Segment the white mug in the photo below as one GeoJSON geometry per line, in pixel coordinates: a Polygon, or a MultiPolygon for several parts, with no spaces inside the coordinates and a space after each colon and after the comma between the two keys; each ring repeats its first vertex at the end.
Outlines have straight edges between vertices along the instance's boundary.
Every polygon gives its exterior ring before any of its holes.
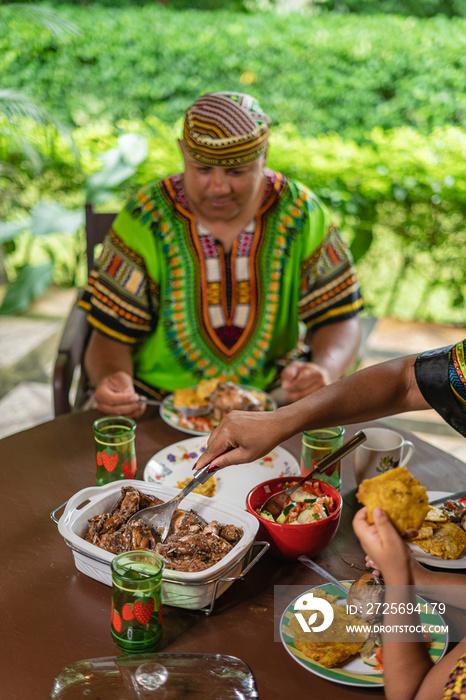
{"type": "Polygon", "coordinates": [[[414,444],[395,431],[387,428],[372,427],[362,430],[368,439],[355,450],[353,461],[354,475],[358,486],[362,480],[374,477],[390,469],[400,466],[406,466],[413,453],[414,444]]]}

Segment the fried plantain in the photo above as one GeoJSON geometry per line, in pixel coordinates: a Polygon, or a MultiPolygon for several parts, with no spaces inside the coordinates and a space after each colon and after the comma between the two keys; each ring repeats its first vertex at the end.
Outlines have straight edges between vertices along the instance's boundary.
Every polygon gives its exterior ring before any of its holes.
{"type": "Polygon", "coordinates": [[[362,481],[356,494],[357,500],[368,508],[368,522],[373,524],[373,508],[380,507],[385,511],[393,524],[402,535],[411,530],[418,530],[430,508],[425,488],[410,473],[405,467],[399,467],[389,470],[371,479],[362,481]]]}

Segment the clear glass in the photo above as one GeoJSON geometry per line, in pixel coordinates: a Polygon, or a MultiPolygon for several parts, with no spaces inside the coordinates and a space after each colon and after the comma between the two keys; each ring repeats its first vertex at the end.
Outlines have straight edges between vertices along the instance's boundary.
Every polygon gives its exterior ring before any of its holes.
{"type": "MultiPolygon", "coordinates": [[[[322,458],[333,452],[342,445],[345,429],[340,426],[312,431],[304,431],[302,437],[301,470],[302,477],[311,472],[322,458]]],[[[316,474],[315,478],[328,483],[339,491],[341,486],[341,460],[321,474],[316,474]]]]}
{"type": "Polygon", "coordinates": [[[94,430],[96,454],[96,485],[103,485],[115,481],[125,479],[132,479],[136,477],[137,469],[135,442],[136,423],[133,419],[122,416],[111,416],[98,419],[94,423],[94,430]]]}
{"type": "Polygon", "coordinates": [[[185,653],[154,653],[142,655],[123,655],[83,660],[66,665],[55,678],[49,700],[186,700],[186,698],[220,698],[224,700],[256,700],[258,696],[254,678],[250,669],[245,663],[236,657],[219,654],[185,653]]]}
{"type": "Polygon", "coordinates": [[[152,552],[140,550],[127,552],[118,555],[111,561],[112,581],[111,632],[113,640],[119,649],[125,653],[134,654],[152,651],[156,648],[162,633],[162,575],[165,564],[161,558],[152,552]]]}

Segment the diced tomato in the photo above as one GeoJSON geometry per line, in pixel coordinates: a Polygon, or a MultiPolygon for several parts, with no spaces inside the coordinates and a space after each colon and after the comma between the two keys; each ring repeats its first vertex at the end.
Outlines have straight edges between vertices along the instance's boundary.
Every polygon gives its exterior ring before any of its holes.
{"type": "Polygon", "coordinates": [[[304,484],[302,486],[303,490],[308,493],[313,495],[317,495],[315,491],[315,484],[311,482],[304,482],[304,484]]]}
{"type": "Polygon", "coordinates": [[[382,648],[380,647],[376,647],[375,652],[375,657],[378,663],[377,664],[374,668],[375,671],[381,672],[383,669],[383,657],[382,648]]]}
{"type": "Polygon", "coordinates": [[[376,647],[375,652],[375,656],[378,663],[382,663],[383,653],[382,648],[380,647],[376,647]]]}

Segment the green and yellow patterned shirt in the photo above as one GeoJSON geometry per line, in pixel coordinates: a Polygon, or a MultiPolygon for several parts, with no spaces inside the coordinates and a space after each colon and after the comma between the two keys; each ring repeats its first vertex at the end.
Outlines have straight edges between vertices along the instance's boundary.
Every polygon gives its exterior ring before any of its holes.
{"type": "Polygon", "coordinates": [[[256,216],[235,241],[232,252],[226,255],[221,244],[195,221],[184,195],[182,175],[176,175],[143,188],[118,216],[105,240],[102,253],[90,277],[81,305],[87,311],[90,323],[99,331],[123,343],[134,345],[135,385],[149,395],[160,397],[177,389],[197,384],[201,378],[220,377],[266,390],[272,386],[280,367],[303,354],[299,342],[300,322],[311,328],[352,317],[360,311],[363,305],[351,256],[323,206],[311,191],[278,173],[266,169],[267,185],[263,202],[256,216]]]}

